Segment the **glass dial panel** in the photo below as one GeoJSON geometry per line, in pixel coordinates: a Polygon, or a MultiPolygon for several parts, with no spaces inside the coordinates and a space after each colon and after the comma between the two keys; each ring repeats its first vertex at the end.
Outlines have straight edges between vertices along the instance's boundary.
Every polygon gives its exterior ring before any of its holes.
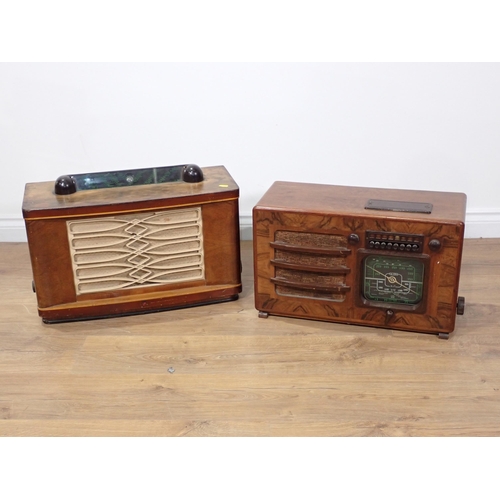
{"type": "Polygon", "coordinates": [[[181,182],[183,165],[177,165],[175,166],[156,167],[130,170],[101,172],[85,174],[78,174],[70,176],[76,181],[77,191],[116,187],[123,187],[154,184],[164,183],[181,182]]]}
{"type": "Polygon", "coordinates": [[[418,259],[383,255],[370,255],[365,258],[362,264],[363,271],[362,293],[366,300],[397,304],[415,305],[421,302],[423,295],[424,273],[424,262],[418,259]]]}

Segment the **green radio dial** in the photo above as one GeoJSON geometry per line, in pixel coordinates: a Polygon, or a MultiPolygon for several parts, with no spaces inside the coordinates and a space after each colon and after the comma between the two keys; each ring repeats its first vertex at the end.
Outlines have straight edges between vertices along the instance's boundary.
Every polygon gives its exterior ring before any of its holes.
{"type": "Polygon", "coordinates": [[[418,304],[423,300],[424,280],[424,272],[425,268],[424,263],[421,259],[386,255],[370,255],[365,258],[362,263],[362,292],[365,299],[371,301],[382,302],[391,304],[414,305],[418,304]]]}

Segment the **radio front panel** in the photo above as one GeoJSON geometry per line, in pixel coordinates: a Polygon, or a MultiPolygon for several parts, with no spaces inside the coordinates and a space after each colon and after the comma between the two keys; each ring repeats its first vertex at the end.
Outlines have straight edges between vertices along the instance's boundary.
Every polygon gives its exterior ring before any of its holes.
{"type": "MultiPolygon", "coordinates": [[[[253,210],[254,229],[255,304],[261,316],[274,315],[322,320],[445,335],[454,330],[458,300],[458,281],[460,269],[464,230],[464,222],[426,219],[409,214],[398,217],[392,210],[390,216],[382,211],[364,212],[363,194],[356,188],[355,196],[359,197],[360,209],[347,214],[343,203],[337,208],[324,203],[322,213],[300,207],[301,197],[298,193],[311,189],[310,199],[319,198],[314,187],[292,183],[276,183],[253,210]],[[287,208],[283,202],[285,197],[294,201],[287,208]],[[291,197],[296,187],[297,197],[291,197]]],[[[350,188],[342,188],[339,192],[346,198],[350,188]]],[[[302,199],[307,206],[307,193],[302,199]]]]}

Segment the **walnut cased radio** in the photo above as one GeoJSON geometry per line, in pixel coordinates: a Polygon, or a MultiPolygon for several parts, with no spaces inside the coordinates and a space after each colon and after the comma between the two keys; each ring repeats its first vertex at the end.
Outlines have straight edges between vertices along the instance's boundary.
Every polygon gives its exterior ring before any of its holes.
{"type": "Polygon", "coordinates": [[[255,289],[255,304],[260,316],[277,315],[438,334],[442,338],[447,338],[454,329],[456,314],[464,314],[464,297],[458,297],[458,291],[465,223],[466,195],[461,193],[453,193],[353,187],[287,182],[275,182],[253,209],[255,289]]]}
{"type": "Polygon", "coordinates": [[[55,182],[27,183],[25,190],[23,208],[39,314],[46,323],[109,317],[178,308],[236,299],[241,291],[241,273],[238,206],[239,188],[223,166],[201,168],[195,165],[176,166],[62,176],[55,182]]]}

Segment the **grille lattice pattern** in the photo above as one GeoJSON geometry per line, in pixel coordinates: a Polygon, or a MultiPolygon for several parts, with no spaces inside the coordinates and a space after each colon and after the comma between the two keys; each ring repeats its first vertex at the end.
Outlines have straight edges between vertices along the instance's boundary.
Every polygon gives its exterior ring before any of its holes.
{"type": "Polygon", "coordinates": [[[68,222],[68,232],[72,256],[76,289],[78,294],[108,291],[204,279],[204,269],[201,210],[199,207],[177,210],[82,220],[68,222]]]}

